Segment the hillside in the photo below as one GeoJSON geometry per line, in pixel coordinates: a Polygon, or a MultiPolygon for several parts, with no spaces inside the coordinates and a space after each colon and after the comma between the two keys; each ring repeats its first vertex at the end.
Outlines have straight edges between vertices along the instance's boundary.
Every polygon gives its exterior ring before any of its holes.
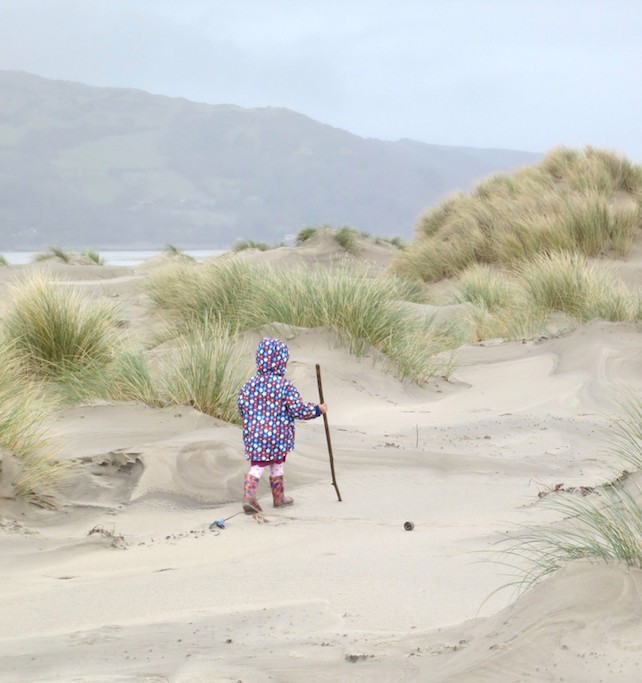
{"type": "Polygon", "coordinates": [[[126,89],[99,88],[6,71],[0,73],[0,249],[39,248],[47,244],[107,246],[157,245],[168,242],[198,246],[225,247],[241,237],[277,241],[309,224],[347,224],[378,235],[410,237],[416,218],[425,208],[450,191],[467,188],[490,173],[509,170],[538,160],[538,155],[522,152],[435,146],[408,140],[393,142],[362,138],[282,108],[245,109],[234,105],[208,105],[126,89]]]}

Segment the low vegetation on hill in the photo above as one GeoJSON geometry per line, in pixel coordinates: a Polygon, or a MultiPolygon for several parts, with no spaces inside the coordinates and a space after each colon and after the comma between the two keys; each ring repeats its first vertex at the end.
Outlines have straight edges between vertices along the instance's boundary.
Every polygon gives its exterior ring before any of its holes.
{"type": "Polygon", "coordinates": [[[35,255],[33,259],[34,263],[43,263],[52,262],[65,264],[84,265],[106,265],[103,258],[95,249],[87,249],[79,253],[68,251],[57,246],[51,246],[46,250],[35,255]]]}
{"type": "Polygon", "coordinates": [[[561,148],[551,151],[540,164],[509,174],[494,175],[482,182],[470,193],[451,196],[421,217],[416,228],[416,239],[396,258],[393,268],[396,273],[430,282],[458,275],[473,264],[490,264],[506,268],[537,255],[570,252],[592,257],[609,254],[625,257],[642,224],[642,168],[617,154],[588,147],[583,151],[561,148]]]}
{"type": "Polygon", "coordinates": [[[642,168],[612,152],[598,150],[588,147],[582,152],[564,148],[552,151],[539,165],[521,170],[511,175],[494,176],[480,183],[472,193],[455,195],[422,216],[417,225],[415,240],[396,255],[390,270],[399,276],[431,283],[449,279],[452,300],[471,304],[467,318],[472,339],[499,337],[512,339],[529,338],[543,331],[552,313],[564,313],[571,325],[598,318],[613,321],[639,320],[642,316],[641,294],[626,287],[599,261],[600,257],[624,258],[642,233],[642,168]]]}

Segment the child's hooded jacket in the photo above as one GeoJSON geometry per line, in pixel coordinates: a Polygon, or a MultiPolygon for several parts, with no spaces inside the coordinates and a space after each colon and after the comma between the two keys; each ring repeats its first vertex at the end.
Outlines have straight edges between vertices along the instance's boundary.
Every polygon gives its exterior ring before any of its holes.
{"type": "Polygon", "coordinates": [[[307,420],[320,416],[319,406],[314,403],[304,403],[297,389],[285,376],[289,353],[287,345],[279,339],[265,338],[259,343],[256,356],[257,374],[245,383],[238,394],[238,406],[244,424],[243,431],[246,458],[254,464],[265,465],[282,462],[294,447],[295,430],[294,423],[295,419],[307,420]]]}

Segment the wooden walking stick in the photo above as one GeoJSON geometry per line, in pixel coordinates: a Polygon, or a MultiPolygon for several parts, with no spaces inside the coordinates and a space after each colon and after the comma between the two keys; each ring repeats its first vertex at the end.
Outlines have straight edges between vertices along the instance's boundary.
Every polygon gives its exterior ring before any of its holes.
{"type": "MultiPolygon", "coordinates": [[[[339,502],[343,501],[337,484],[334,466],[334,461],[328,422],[327,414],[323,414],[325,430],[327,444],[329,456],[332,479],[332,485],[334,486],[339,502]]],[[[316,371],[320,402],[321,403],[325,403],[323,393],[320,364],[316,364],[316,371]]]]}

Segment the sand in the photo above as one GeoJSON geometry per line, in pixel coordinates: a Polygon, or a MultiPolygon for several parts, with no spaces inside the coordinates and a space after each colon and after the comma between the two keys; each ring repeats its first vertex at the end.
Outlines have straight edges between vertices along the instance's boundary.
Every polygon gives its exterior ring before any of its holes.
{"type": "MultiPolygon", "coordinates": [[[[58,509],[50,510],[7,499],[0,501],[0,680],[4,682],[171,683],[344,681],[519,682],[642,681],[642,637],[640,633],[642,570],[582,561],[573,562],[523,595],[505,587],[513,578],[497,560],[495,542],[515,529],[557,518],[537,494],[558,484],[594,486],[618,475],[622,468],[608,453],[603,431],[620,389],[642,390],[641,330],[636,325],[595,322],[563,335],[526,342],[488,342],[460,349],[453,374],[420,387],[397,381],[373,358],[354,359],[324,330],[282,330],[291,350],[290,376],[307,400],[317,400],[315,362],[321,365],[341,503],[332,485],[322,419],[297,426],[297,446],[286,465],[286,488],[296,501],[293,507],[274,510],[264,480],[258,495],[266,513],[258,519],[239,512],[244,471],[240,429],[184,407],[159,409],[133,403],[104,402],[64,409],[57,417],[53,431],[74,471],[57,494],[58,509]]],[[[65,266],[51,272],[88,292],[116,300],[130,335],[141,335],[154,323],[142,288],[149,269],[65,266]]],[[[6,308],[7,284],[30,268],[0,268],[0,315],[6,308]]],[[[620,266],[630,284],[642,285],[642,258],[620,266]]],[[[279,265],[289,252],[285,249],[266,258],[279,265]]]]}

